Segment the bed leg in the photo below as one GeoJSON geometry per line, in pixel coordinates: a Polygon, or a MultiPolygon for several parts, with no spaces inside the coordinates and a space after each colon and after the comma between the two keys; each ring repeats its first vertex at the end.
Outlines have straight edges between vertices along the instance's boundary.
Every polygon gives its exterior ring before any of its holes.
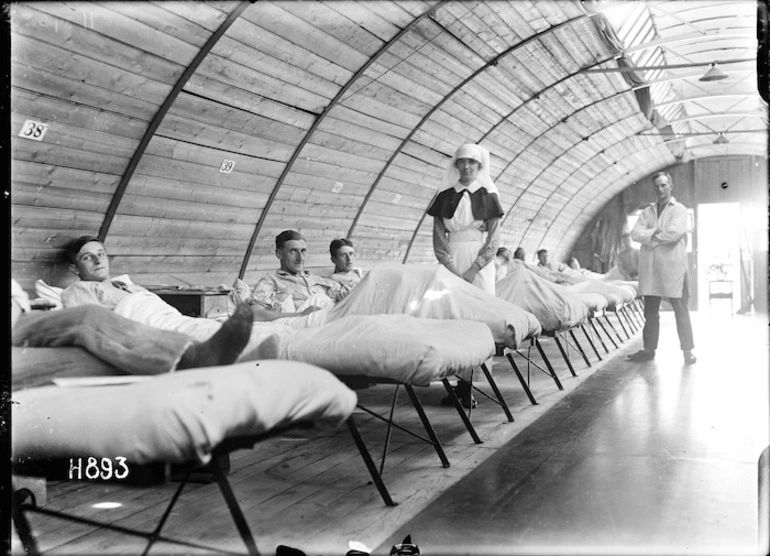
{"type": "Polygon", "coordinates": [[[482,363],[481,368],[487,379],[498,401],[499,405],[501,405],[508,421],[513,423],[514,419],[490,371],[487,367],[486,363],[482,363]]]}
{"type": "MultiPolygon", "coordinates": [[[[593,330],[600,342],[602,346],[606,353],[606,355],[610,353],[605,343],[603,338],[596,327],[595,320],[599,320],[597,317],[593,317],[588,320],[593,330]]],[[[600,324],[601,326],[601,321],[600,324]]]]}
{"type": "Polygon", "coordinates": [[[612,330],[617,337],[621,345],[624,341],[622,337],[615,327],[614,326],[609,318],[609,315],[605,313],[604,318],[607,324],[612,330]]]}
{"type": "Polygon", "coordinates": [[[644,321],[644,317],[643,302],[641,298],[637,298],[634,303],[634,309],[636,312],[641,324],[643,325],[644,321]]]}
{"type": "Polygon", "coordinates": [[[592,367],[591,363],[588,358],[584,350],[578,340],[575,334],[573,329],[569,329],[570,336],[574,342],[588,368],[592,367]]]}
{"type": "Polygon", "coordinates": [[[630,335],[623,321],[622,316],[622,307],[618,307],[620,308],[616,308],[615,313],[616,318],[618,321],[623,332],[626,336],[627,337],[625,338],[630,340],[630,335]]]}
{"type": "Polygon", "coordinates": [[[451,466],[441,444],[427,416],[421,403],[414,390],[413,386],[406,384],[404,386],[416,411],[422,422],[423,426],[427,433],[445,469],[451,466]]]}
{"type": "Polygon", "coordinates": [[[638,331],[641,327],[641,323],[637,317],[636,308],[636,299],[627,305],[628,314],[633,321],[638,331]]]}
{"type": "Polygon", "coordinates": [[[633,333],[638,332],[639,328],[638,324],[634,317],[633,312],[629,305],[623,306],[623,314],[633,333]]]}
{"type": "Polygon", "coordinates": [[[476,433],[475,429],[469,419],[462,407],[459,399],[447,379],[441,379],[448,393],[448,394],[454,405],[473,440],[477,444],[483,443],[476,433]]]}
{"type": "Polygon", "coordinates": [[[541,344],[538,339],[535,339],[535,344],[542,358],[545,363],[550,375],[556,384],[559,390],[563,390],[563,387],[559,379],[548,358],[543,349],[541,344]]]}
{"type": "Polygon", "coordinates": [[[587,340],[592,348],[594,352],[597,357],[598,361],[602,361],[603,360],[601,356],[592,339],[591,338],[589,333],[585,327],[585,324],[581,324],[580,326],[587,340]]]}
{"type": "Polygon", "coordinates": [[[392,507],[397,505],[392,499],[374,463],[355,422],[352,414],[346,421],[349,430],[374,483],[386,505],[392,507]]]}
{"type": "Polygon", "coordinates": [[[559,338],[558,332],[554,332],[554,339],[559,349],[562,356],[566,363],[569,370],[573,377],[578,377],[571,363],[570,359],[561,342],[559,338]]]}
{"type": "Polygon", "coordinates": [[[627,309],[625,305],[624,307],[620,309],[620,314],[622,315],[625,322],[628,327],[628,330],[632,333],[630,334],[635,334],[636,328],[634,324],[629,317],[627,309]]]}
{"type": "Polygon", "coordinates": [[[538,405],[527,383],[524,379],[519,370],[510,352],[507,352],[506,356],[517,377],[525,392],[529,400],[532,405],[538,405]]]}
{"type": "MultiPolygon", "coordinates": [[[[600,317],[596,317],[598,318],[596,319],[600,326],[602,330],[612,343],[616,350],[619,346],[615,339],[611,336],[600,317]]],[[[605,314],[605,319],[609,324],[609,321],[605,314]]]]}
{"type": "Polygon", "coordinates": [[[385,441],[382,454],[379,471],[380,475],[384,473],[384,469],[386,458],[389,448],[390,441],[392,437],[393,421],[399,390],[399,385],[396,384],[390,409],[389,418],[387,421],[387,427],[385,441]]]}
{"type": "Polygon", "coordinates": [[[252,534],[238,502],[232,490],[232,488],[222,467],[220,458],[224,458],[226,456],[221,454],[216,457],[213,468],[214,477],[218,484],[242,539],[246,545],[249,556],[259,556],[259,552],[252,534]]]}
{"type": "Polygon", "coordinates": [[[37,543],[26,515],[22,506],[27,498],[29,497],[33,506],[36,506],[34,495],[27,489],[20,489],[12,493],[12,518],[15,528],[23,547],[25,556],[38,556],[40,553],[37,543]]]}
{"type": "Polygon", "coordinates": [[[180,496],[192,472],[187,472],[181,481],[154,530],[148,535],[148,543],[142,555],[142,556],[146,556],[156,541],[160,536],[161,531],[167,520],[172,510],[180,496]]]}

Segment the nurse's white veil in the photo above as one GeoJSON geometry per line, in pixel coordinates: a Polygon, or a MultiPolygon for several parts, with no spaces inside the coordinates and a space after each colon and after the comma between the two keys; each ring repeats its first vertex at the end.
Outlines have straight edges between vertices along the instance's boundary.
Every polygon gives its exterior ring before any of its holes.
{"type": "Polygon", "coordinates": [[[498,193],[498,189],[492,180],[490,174],[490,153],[486,148],[476,144],[470,143],[461,146],[457,149],[452,157],[446,170],[442,186],[441,191],[454,187],[459,181],[460,175],[455,165],[456,161],[461,158],[470,158],[478,161],[481,165],[476,181],[490,193],[498,193]]]}

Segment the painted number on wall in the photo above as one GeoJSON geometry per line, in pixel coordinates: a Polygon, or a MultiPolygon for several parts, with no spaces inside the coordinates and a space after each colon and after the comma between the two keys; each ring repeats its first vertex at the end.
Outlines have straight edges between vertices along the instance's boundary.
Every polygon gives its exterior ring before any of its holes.
{"type": "Polygon", "coordinates": [[[221,165],[219,171],[219,172],[224,173],[231,173],[234,167],[235,163],[235,161],[229,160],[224,160],[221,165]]]}
{"type": "Polygon", "coordinates": [[[31,120],[26,120],[19,134],[20,138],[21,137],[38,141],[42,141],[48,127],[47,124],[31,120]]]}

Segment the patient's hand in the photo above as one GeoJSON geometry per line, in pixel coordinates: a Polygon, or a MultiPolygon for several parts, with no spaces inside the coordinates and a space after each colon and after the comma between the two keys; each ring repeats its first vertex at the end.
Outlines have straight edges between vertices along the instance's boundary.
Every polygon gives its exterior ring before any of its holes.
{"type": "Polygon", "coordinates": [[[270,322],[275,320],[281,317],[281,315],[273,311],[268,310],[256,305],[251,305],[254,321],[255,322],[270,322]]]}

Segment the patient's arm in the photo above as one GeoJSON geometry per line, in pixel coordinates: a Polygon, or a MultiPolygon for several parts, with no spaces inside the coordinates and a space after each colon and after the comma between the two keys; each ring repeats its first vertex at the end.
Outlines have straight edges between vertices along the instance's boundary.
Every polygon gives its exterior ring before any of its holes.
{"type": "Polygon", "coordinates": [[[280,319],[292,317],[300,317],[305,316],[313,312],[320,310],[320,308],[315,306],[310,306],[299,312],[277,312],[269,310],[257,305],[253,305],[251,306],[255,322],[271,322],[280,319]]]}

